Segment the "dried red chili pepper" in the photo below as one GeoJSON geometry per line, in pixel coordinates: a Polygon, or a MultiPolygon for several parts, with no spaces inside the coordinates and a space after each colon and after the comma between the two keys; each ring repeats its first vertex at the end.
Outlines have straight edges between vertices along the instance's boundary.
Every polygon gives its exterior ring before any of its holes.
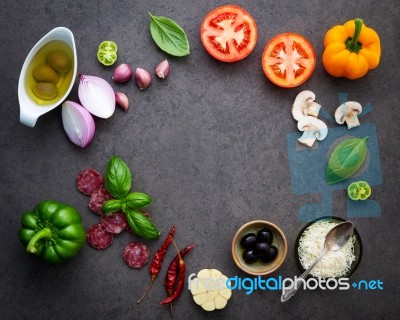
{"type": "Polygon", "coordinates": [[[180,261],[179,254],[182,259],[188,252],[189,252],[194,248],[194,244],[188,246],[180,251],[171,262],[168,269],[165,280],[165,288],[168,294],[168,296],[171,296],[175,286],[176,282],[177,275],[177,271],[179,264],[179,259],[180,261]]]}
{"type": "Polygon", "coordinates": [[[168,235],[164,242],[160,248],[156,253],[150,265],[150,273],[152,277],[152,278],[157,276],[160,271],[165,254],[166,254],[167,250],[173,239],[175,231],[175,226],[172,226],[168,235]]]}
{"type": "Polygon", "coordinates": [[[158,275],[161,269],[163,260],[169,246],[173,240],[173,239],[175,232],[175,226],[173,225],[170,230],[170,231],[159,250],[156,253],[150,265],[150,269],[149,269],[151,276],[150,282],[146,288],[140,299],[136,303],[140,303],[146,295],[148,291],[151,287],[154,281],[158,275]]]}
{"type": "Polygon", "coordinates": [[[168,297],[159,304],[165,304],[169,303],[171,307],[171,313],[172,317],[174,317],[172,307],[172,301],[176,300],[180,295],[182,291],[185,284],[185,271],[186,267],[185,263],[182,258],[185,255],[191,250],[193,249],[194,245],[191,245],[180,251],[176,245],[175,241],[173,241],[176,249],[178,253],[174,259],[170,263],[167,274],[165,280],[165,288],[168,293],[168,297]],[[177,277],[177,270],[179,271],[179,275],[178,282],[174,292],[174,288],[176,281],[177,277]]]}
{"type": "Polygon", "coordinates": [[[181,257],[179,255],[179,277],[177,285],[175,291],[170,296],[165,299],[160,303],[161,305],[170,303],[177,299],[180,295],[182,291],[184,286],[185,276],[185,263],[181,257]]]}

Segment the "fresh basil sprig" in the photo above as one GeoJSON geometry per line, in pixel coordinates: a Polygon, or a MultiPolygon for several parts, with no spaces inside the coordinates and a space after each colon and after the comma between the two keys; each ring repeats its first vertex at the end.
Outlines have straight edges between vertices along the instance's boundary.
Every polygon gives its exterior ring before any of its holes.
{"type": "Polygon", "coordinates": [[[160,49],[171,55],[180,57],[185,56],[190,54],[190,49],[189,42],[187,36],[185,32],[176,22],[171,19],[167,17],[159,16],[154,16],[149,11],[149,15],[151,19],[150,28],[151,34],[153,39],[160,49]]]}
{"type": "Polygon", "coordinates": [[[131,173],[127,165],[117,156],[113,156],[108,164],[106,172],[106,188],[116,199],[109,200],[103,203],[102,209],[103,213],[108,214],[121,210],[125,213],[128,223],[134,232],[139,236],[149,239],[154,239],[158,237],[160,233],[150,219],[149,219],[138,211],[136,210],[147,206],[152,202],[152,198],[147,194],[136,192],[129,193],[132,181],[131,173]]]}
{"type": "Polygon", "coordinates": [[[327,169],[326,178],[327,184],[333,184],[344,180],[350,177],[357,172],[365,161],[368,149],[367,142],[367,136],[362,139],[355,137],[349,138],[343,141],[336,146],[331,155],[329,160],[327,169]]]}

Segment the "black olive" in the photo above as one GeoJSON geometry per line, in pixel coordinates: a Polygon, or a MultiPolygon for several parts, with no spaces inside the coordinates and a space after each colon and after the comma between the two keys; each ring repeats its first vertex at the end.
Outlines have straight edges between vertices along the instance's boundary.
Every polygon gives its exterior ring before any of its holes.
{"type": "Polygon", "coordinates": [[[256,236],[254,233],[250,233],[243,236],[240,242],[240,246],[241,244],[242,248],[247,249],[253,248],[256,242],[257,241],[256,236]]]}
{"type": "Polygon", "coordinates": [[[270,249],[269,245],[265,242],[257,242],[255,245],[255,249],[256,253],[259,257],[266,256],[268,253],[270,249]]]}
{"type": "Polygon", "coordinates": [[[268,263],[274,261],[278,254],[278,251],[276,247],[274,246],[270,246],[269,250],[267,254],[267,255],[260,257],[260,260],[264,263],[268,263]]]}
{"type": "Polygon", "coordinates": [[[247,264],[251,264],[256,262],[258,260],[258,256],[256,254],[254,249],[250,249],[245,251],[244,251],[242,256],[244,260],[247,264]]]}
{"type": "Polygon", "coordinates": [[[273,235],[271,231],[267,228],[262,228],[264,229],[259,230],[257,234],[257,241],[261,242],[265,242],[270,245],[272,243],[273,239],[273,235]]]}

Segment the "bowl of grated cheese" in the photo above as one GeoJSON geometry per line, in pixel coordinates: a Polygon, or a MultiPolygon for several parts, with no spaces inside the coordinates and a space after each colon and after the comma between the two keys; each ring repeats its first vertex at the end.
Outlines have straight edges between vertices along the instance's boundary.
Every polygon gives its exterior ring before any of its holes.
{"type": "MultiPolygon", "coordinates": [[[[314,277],[321,277],[322,279],[331,278],[347,278],[355,272],[361,260],[362,254],[362,244],[360,236],[356,229],[354,229],[353,235],[343,248],[335,252],[328,252],[324,258],[315,266],[310,275],[314,277]]],[[[301,271],[304,272],[318,257],[323,252],[325,238],[328,232],[335,226],[345,220],[341,218],[329,216],[331,217],[322,217],[309,223],[302,229],[297,238],[295,246],[295,253],[297,261],[301,271]]]]}

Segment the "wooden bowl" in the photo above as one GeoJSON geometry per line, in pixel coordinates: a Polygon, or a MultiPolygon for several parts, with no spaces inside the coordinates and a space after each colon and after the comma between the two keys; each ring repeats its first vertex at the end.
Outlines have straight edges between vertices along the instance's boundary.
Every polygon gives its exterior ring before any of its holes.
{"type": "Polygon", "coordinates": [[[283,263],[286,257],[288,248],[286,238],[281,229],[276,225],[268,221],[260,220],[254,220],[256,221],[251,221],[245,224],[240,228],[238,230],[233,238],[231,249],[234,262],[240,269],[248,274],[257,276],[270,274],[277,270],[283,263]],[[249,233],[256,233],[263,228],[267,228],[272,232],[273,238],[272,245],[278,249],[278,255],[272,262],[264,263],[259,260],[255,263],[249,264],[245,262],[242,256],[245,249],[241,247],[240,242],[243,236],[249,233]]]}

